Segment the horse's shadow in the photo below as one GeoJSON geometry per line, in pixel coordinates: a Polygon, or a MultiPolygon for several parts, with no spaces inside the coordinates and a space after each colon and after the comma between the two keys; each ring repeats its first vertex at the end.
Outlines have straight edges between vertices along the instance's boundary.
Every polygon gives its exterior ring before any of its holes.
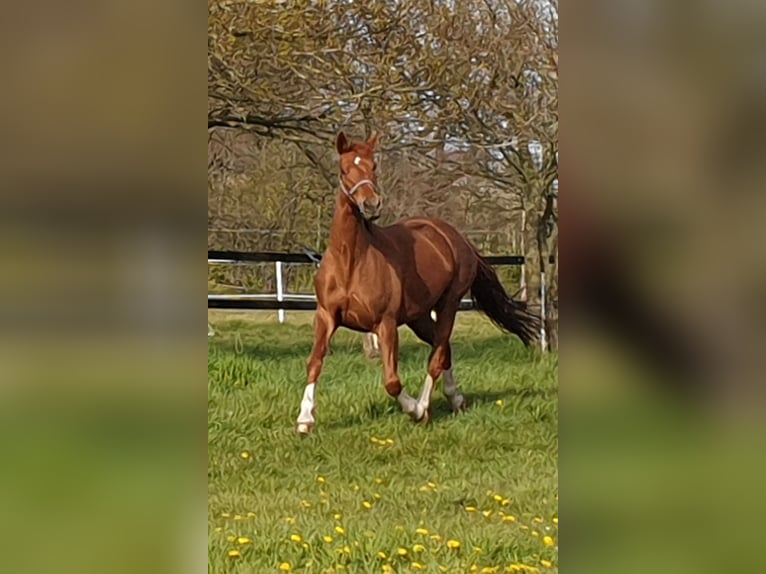
{"type": "MultiPolygon", "coordinates": [[[[461,413],[455,413],[446,397],[437,391],[433,395],[431,405],[431,424],[465,414],[473,410],[488,405],[493,405],[499,400],[507,401],[519,397],[525,398],[529,397],[550,398],[556,394],[555,389],[513,389],[500,392],[464,392],[464,397],[466,401],[466,411],[461,413]]],[[[351,415],[347,415],[337,420],[328,423],[329,428],[350,428],[366,422],[370,422],[397,416],[404,418],[404,414],[393,399],[388,401],[384,399],[369,404],[365,411],[351,415]]]]}

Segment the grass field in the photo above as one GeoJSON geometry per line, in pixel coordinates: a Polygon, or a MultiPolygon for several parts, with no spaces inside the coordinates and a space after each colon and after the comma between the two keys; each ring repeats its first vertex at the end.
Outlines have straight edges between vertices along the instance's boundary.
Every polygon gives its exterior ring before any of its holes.
{"type": "MultiPolygon", "coordinates": [[[[317,427],[312,435],[302,439],[293,432],[305,381],[305,365],[312,343],[311,313],[289,313],[287,325],[276,324],[272,313],[209,313],[216,334],[209,343],[208,420],[209,572],[264,573],[286,571],[319,573],[452,572],[554,572],[558,570],[557,401],[557,355],[539,356],[525,349],[517,339],[503,334],[476,313],[460,313],[453,340],[454,372],[470,406],[465,414],[453,417],[439,386],[433,395],[433,421],[428,427],[413,425],[381,387],[381,365],[362,358],[362,335],[341,329],[335,337],[317,389],[317,427]]],[[[401,328],[400,374],[408,393],[416,395],[422,386],[429,349],[405,328],[401,328]]]]}

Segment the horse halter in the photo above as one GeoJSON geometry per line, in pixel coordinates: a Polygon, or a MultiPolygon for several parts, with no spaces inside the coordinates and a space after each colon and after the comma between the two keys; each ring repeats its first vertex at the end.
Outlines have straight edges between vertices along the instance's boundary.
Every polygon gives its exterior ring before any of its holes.
{"type": "Polygon", "coordinates": [[[360,180],[353,185],[350,190],[346,189],[344,184],[342,178],[339,178],[340,186],[343,192],[349,197],[353,199],[354,195],[362,185],[366,184],[370,185],[377,194],[377,189],[375,185],[372,181],[368,179],[364,179],[360,180]]]}

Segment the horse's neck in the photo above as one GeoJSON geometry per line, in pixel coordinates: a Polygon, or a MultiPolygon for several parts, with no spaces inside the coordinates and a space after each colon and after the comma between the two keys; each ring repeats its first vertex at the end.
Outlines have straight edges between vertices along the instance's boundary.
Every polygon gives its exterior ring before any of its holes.
{"type": "Polygon", "coordinates": [[[347,198],[340,192],[337,198],[330,235],[329,249],[341,257],[347,272],[350,272],[354,265],[369,246],[369,233],[349,202],[347,198]]]}

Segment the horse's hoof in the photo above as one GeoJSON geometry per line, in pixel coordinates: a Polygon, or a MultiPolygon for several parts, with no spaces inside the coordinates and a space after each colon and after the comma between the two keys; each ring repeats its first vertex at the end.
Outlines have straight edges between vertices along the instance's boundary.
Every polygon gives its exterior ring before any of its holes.
{"type": "Polygon", "coordinates": [[[461,398],[460,402],[456,405],[452,405],[453,413],[455,414],[459,414],[464,413],[467,409],[468,407],[467,402],[465,398],[461,398]]]}
{"type": "Polygon", "coordinates": [[[416,419],[415,422],[416,424],[427,425],[431,422],[431,418],[430,409],[424,411],[420,418],[416,419]]]}
{"type": "Polygon", "coordinates": [[[299,435],[303,436],[307,436],[312,432],[314,425],[313,423],[298,423],[296,427],[296,431],[299,435]]]}

